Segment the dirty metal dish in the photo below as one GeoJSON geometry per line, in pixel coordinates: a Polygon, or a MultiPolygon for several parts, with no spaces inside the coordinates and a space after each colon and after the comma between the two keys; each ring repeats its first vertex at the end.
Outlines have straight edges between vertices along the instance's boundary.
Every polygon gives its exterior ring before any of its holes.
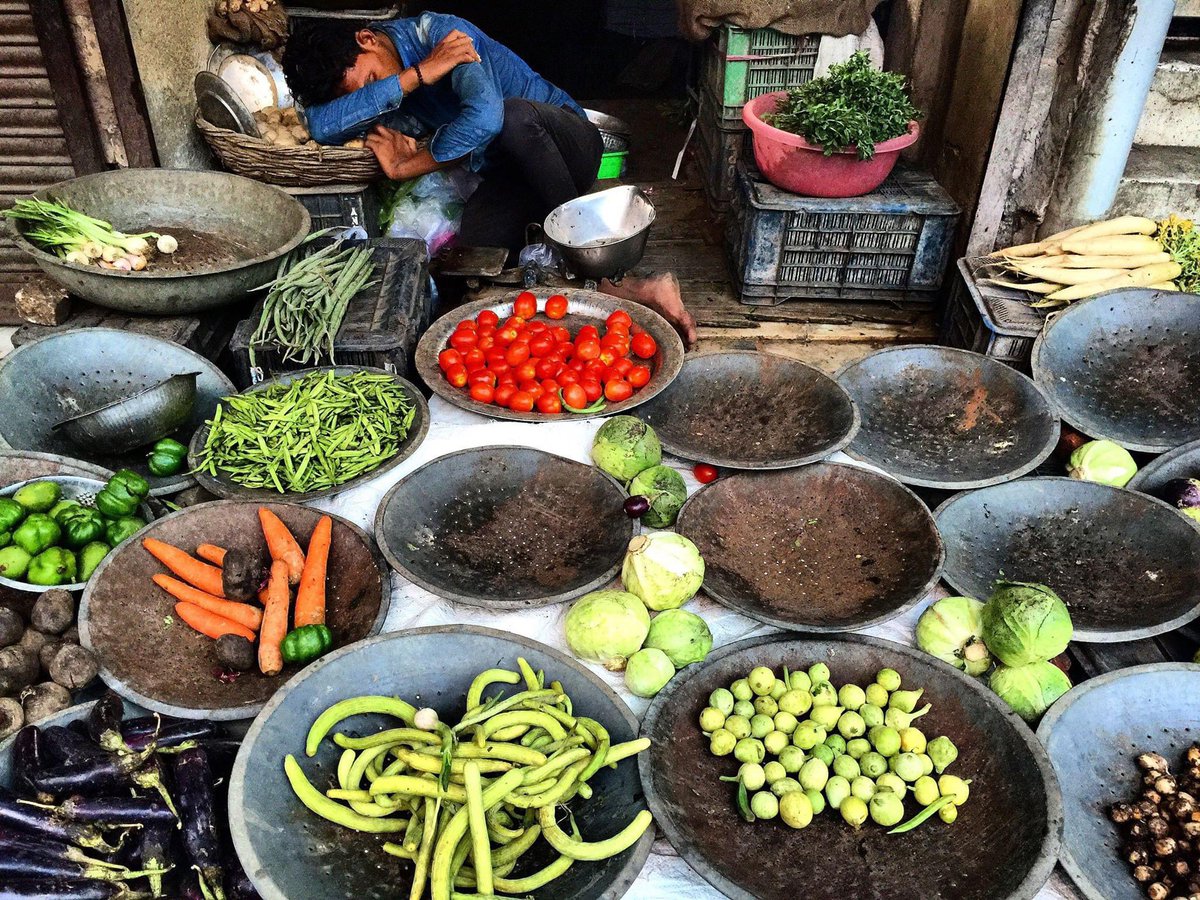
{"type": "Polygon", "coordinates": [[[1075,303],[1049,321],[1035,343],[1031,360],[1033,377],[1069,424],[1090,437],[1111,439],[1130,450],[1161,454],[1200,436],[1200,298],[1187,292],[1140,289],[1113,290],[1075,303]]]}
{"type": "Polygon", "coordinates": [[[627,185],[588,194],[559,206],[548,215],[543,225],[543,231],[548,242],[560,253],[572,276],[595,280],[606,278],[616,281],[641,261],[656,213],[654,207],[639,187],[627,185]]]}
{"type": "Polygon", "coordinates": [[[106,445],[78,446],[53,427],[67,415],[87,409],[95,409],[153,386],[178,373],[197,372],[196,397],[190,417],[174,436],[185,443],[214,411],[219,398],[237,392],[233,384],[213,363],[176,343],[113,328],[85,328],[55,333],[19,347],[0,362],[0,431],[0,444],[16,450],[85,457],[84,461],[111,470],[130,468],[148,479],[154,497],[174,493],[195,482],[187,472],[165,477],[154,476],[148,471],[145,448],[140,447],[123,454],[112,454],[106,445]]]}
{"type": "Polygon", "coordinates": [[[675,529],[695,542],[705,561],[704,592],[721,603],[768,624],[799,631],[832,632],[858,629],[887,620],[918,602],[936,584],[945,555],[930,511],[910,490],[888,476],[851,465],[818,463],[805,467],[761,473],[738,473],[717,480],[691,496],[680,512],[675,529]]]}
{"type": "Polygon", "coordinates": [[[219,127],[250,136],[258,136],[258,129],[251,110],[236,90],[217,73],[203,71],[196,74],[194,81],[194,87],[198,108],[202,117],[207,121],[219,127]]]}
{"type": "Polygon", "coordinates": [[[395,468],[412,455],[424,440],[428,432],[430,421],[429,409],[424,397],[415,385],[398,375],[370,367],[348,366],[338,366],[300,370],[280,374],[247,388],[243,394],[265,390],[277,384],[286,384],[314,373],[332,370],[339,375],[348,375],[359,371],[391,376],[417,409],[407,436],[396,454],[375,469],[332,487],[308,492],[279,492],[273,490],[246,488],[221,472],[216,476],[199,469],[200,453],[208,438],[209,428],[206,422],[198,428],[192,438],[188,452],[188,464],[200,486],[216,496],[235,499],[255,499],[267,501],[307,502],[318,498],[332,496],[363,484],[395,468]]]}
{"type": "MultiPolygon", "coordinates": [[[[237,758],[229,787],[230,826],[236,851],[262,900],[302,900],[353,896],[362,900],[385,900],[408,895],[413,867],[410,863],[385,854],[381,848],[387,836],[352,831],[316,817],[297,801],[284,775],[281,759],[293,753],[311,781],[326,783],[341,751],[329,740],[323,741],[314,759],[304,756],[304,736],[317,715],[334,702],[365,694],[392,695],[436,710],[443,721],[455,722],[462,716],[465,695],[474,677],[486,667],[515,669],[518,655],[562,685],[572,699],[574,713],[596,719],[609,731],[613,744],[637,737],[638,721],[615,693],[587,668],[555,649],[517,635],[473,626],[451,625],[390,633],[332,653],[303,670],[270,700],[249,730],[237,758]],[[305,852],[297,853],[296,838],[302,832],[305,852]]],[[[652,827],[630,849],[605,861],[577,861],[562,876],[535,892],[538,900],[616,900],[626,893],[645,863],[655,834],[652,827]]],[[[629,759],[614,768],[603,767],[589,783],[596,790],[592,800],[570,802],[583,838],[596,840],[618,833],[644,806],[636,765],[629,759]]],[[[373,715],[348,718],[336,729],[349,735],[372,734],[395,721],[373,715]]],[[[554,853],[540,840],[513,872],[516,878],[548,865],[554,853]]],[[[500,685],[496,693],[511,694],[512,689],[500,685]]]]}
{"type": "MultiPolygon", "coordinates": [[[[252,718],[264,704],[300,667],[292,664],[274,679],[248,671],[229,684],[218,681],[214,641],[192,630],[174,615],[175,599],[153,583],[152,576],[167,570],[142,547],[142,539],[152,537],[191,552],[202,542],[251,552],[268,559],[258,515],[259,506],[266,506],[282,520],[304,548],[323,512],[288,503],[222,501],[198,504],[163,517],[110,553],[97,569],[84,592],[79,609],[80,642],[96,654],[104,683],[123,696],[153,711],[183,718],[207,718],[221,721],[252,718]]],[[[391,601],[390,574],[370,537],[351,522],[334,515],[327,581],[327,623],[337,648],[380,632],[391,601]]]]}
{"type": "MultiPolygon", "coordinates": [[[[588,290],[568,290],[560,292],[569,300],[569,312],[565,318],[552,322],[539,312],[537,320],[566,327],[575,335],[583,325],[595,325],[603,331],[605,319],[618,308],[629,314],[635,324],[650,334],[659,346],[653,359],[646,361],[652,371],[651,381],[628,399],[617,403],[608,402],[597,417],[627,412],[660,393],[678,374],[684,358],[684,347],[678,335],[665,319],[642,305],[588,290]]],[[[537,412],[518,412],[493,404],[483,404],[471,399],[467,393],[448,384],[438,365],[437,356],[444,349],[460,321],[474,318],[484,310],[495,311],[502,321],[512,315],[513,302],[518,292],[514,292],[499,300],[481,300],[458,307],[435,321],[420,339],[415,353],[415,368],[430,390],[446,401],[460,408],[494,418],[514,421],[539,422],[560,420],[573,421],[589,417],[566,412],[556,415],[537,412]]]]}
{"type": "Polygon", "coordinates": [[[1178,447],[1160,456],[1148,463],[1138,471],[1126,486],[1129,489],[1156,496],[1169,481],[1178,478],[1200,478],[1200,439],[1178,447]]]}
{"type": "Polygon", "coordinates": [[[626,495],[620,483],[598,469],[539,450],[511,445],[463,450],[437,458],[403,477],[384,497],[375,516],[375,537],[386,559],[402,576],[434,593],[457,602],[503,611],[567,601],[609,584],[616,577],[636,526],[621,508],[626,495]]]}
{"type": "Polygon", "coordinates": [[[41,479],[51,476],[65,475],[82,477],[105,481],[113,475],[114,471],[79,460],[53,454],[22,451],[0,450],[0,488],[28,481],[41,479]]]}
{"type": "Polygon", "coordinates": [[[638,759],[643,786],[657,824],[683,859],[719,890],[734,900],[789,900],[804,895],[803,885],[816,886],[812,896],[846,898],[990,900],[1031,900],[1052,873],[1062,829],[1062,802],[1058,784],[1045,752],[1032,733],[984,684],[917,650],[877,638],[858,635],[831,635],[811,638],[773,636],[746,640],[716,650],[702,663],[684,668],[654,700],[644,720],[642,734],[651,740],[651,748],[638,759]],[[829,665],[835,683],[869,683],[883,666],[895,668],[909,687],[923,687],[932,709],[920,722],[926,735],[948,735],[960,751],[952,773],[973,779],[970,798],[951,827],[935,818],[904,835],[889,835],[885,828],[869,823],[856,832],[828,810],[799,832],[774,822],[746,825],[736,811],[734,786],[717,780],[737,773],[738,763],[731,757],[714,757],[696,721],[711,691],[746,675],[754,666],[801,669],[819,661],[829,665]]]}
{"type": "Polygon", "coordinates": [[[1005,364],[977,353],[940,346],[908,346],[880,350],[843,368],[836,377],[856,403],[862,423],[846,452],[853,457],[877,466],[907,484],[949,490],[976,488],[1008,481],[1033,471],[1053,450],[1059,437],[1059,420],[1035,382],[1005,364]]]}
{"type": "Polygon", "coordinates": [[[1001,579],[1045,584],[1058,593],[1070,609],[1076,641],[1105,643],[1129,641],[1154,636],[1177,628],[1200,616],[1200,587],[1194,574],[1200,570],[1200,529],[1164,502],[1135,492],[1063,477],[1034,477],[952,496],[934,512],[946,549],[945,580],[959,593],[985,600],[992,592],[994,582],[1001,579]]]}
{"type": "Polygon", "coordinates": [[[112,223],[115,228],[132,234],[151,230],[174,235],[180,248],[172,255],[156,254],[145,271],[123,272],[73,263],[36,247],[22,235],[28,223],[14,223],[14,242],[53,280],[73,294],[101,306],[140,315],[187,315],[237,302],[275,277],[280,258],[300,244],[310,231],[311,219],[303,205],[282,190],[258,181],[223,172],[162,169],[116,169],[61,182],[33,193],[33,197],[63,201],[73,208],[112,223]]]}
{"type": "Polygon", "coordinates": [[[666,450],[683,458],[735,469],[775,469],[804,465],[827,457],[849,444],[859,426],[859,415],[849,395],[836,381],[814,368],[784,356],[750,350],[689,354],[673,384],[640,409],[638,416],[654,428],[666,450]]]}
{"type": "Polygon", "coordinates": [[[80,448],[105,447],[118,454],[148,446],[174,432],[190,419],[195,403],[198,371],[171,376],[157,384],[133,394],[63,420],[53,427],[60,429],[80,448]]]}
{"type": "Polygon", "coordinates": [[[1144,752],[1158,752],[1168,760],[1173,771],[1180,772],[1182,752],[1200,739],[1200,709],[1194,701],[1200,691],[1200,667],[1184,663],[1169,662],[1131,667],[1097,676],[1074,688],[1051,707],[1038,726],[1037,736],[1044,744],[1060,784],[1065,818],[1060,863],[1087,900],[1145,900],[1145,892],[1132,877],[1131,868],[1119,855],[1123,837],[1107,815],[1110,804],[1133,799],[1140,790],[1141,775],[1134,758],[1144,752]]]}

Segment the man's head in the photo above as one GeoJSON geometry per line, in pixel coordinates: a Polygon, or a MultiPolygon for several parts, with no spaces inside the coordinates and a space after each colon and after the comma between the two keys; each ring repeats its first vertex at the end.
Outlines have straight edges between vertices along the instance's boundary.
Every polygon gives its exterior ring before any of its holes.
{"type": "Polygon", "coordinates": [[[287,42],[282,63],[288,85],[293,95],[305,106],[322,104],[358,89],[371,82],[400,74],[403,65],[391,41],[381,34],[369,29],[356,29],[352,24],[332,20],[303,22],[298,24],[287,42]]]}

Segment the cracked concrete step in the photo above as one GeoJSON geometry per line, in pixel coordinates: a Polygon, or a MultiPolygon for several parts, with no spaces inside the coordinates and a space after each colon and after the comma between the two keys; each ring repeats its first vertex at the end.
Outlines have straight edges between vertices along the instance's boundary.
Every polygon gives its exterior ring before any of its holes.
{"type": "MultiPolygon", "coordinates": [[[[1161,56],[1147,101],[1140,118],[1135,144],[1158,146],[1200,146],[1200,50],[1165,49],[1161,56]]],[[[1200,8],[1200,0],[1196,0],[1196,6],[1200,8]]]]}
{"type": "Polygon", "coordinates": [[[1131,150],[1124,174],[1111,211],[1112,215],[1130,214],[1143,215],[1158,219],[1173,213],[1189,218],[1200,220],[1200,148],[1172,146],[1135,146],[1131,150]]]}

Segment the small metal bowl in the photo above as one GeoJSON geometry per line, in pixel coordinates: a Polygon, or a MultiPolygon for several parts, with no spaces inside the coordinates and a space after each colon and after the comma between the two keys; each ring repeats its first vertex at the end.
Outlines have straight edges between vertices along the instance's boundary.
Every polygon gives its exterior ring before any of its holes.
{"type": "Polygon", "coordinates": [[[66,419],[53,426],[55,430],[61,429],[74,444],[86,449],[100,446],[112,453],[123,453],[152,443],[170,434],[187,422],[195,405],[199,371],[172,376],[144,390],[66,419]]]}

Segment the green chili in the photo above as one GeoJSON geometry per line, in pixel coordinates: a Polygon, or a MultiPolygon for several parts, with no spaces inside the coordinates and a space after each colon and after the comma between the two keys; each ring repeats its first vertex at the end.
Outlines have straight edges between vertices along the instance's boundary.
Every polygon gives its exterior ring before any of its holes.
{"type": "Polygon", "coordinates": [[[418,745],[441,744],[441,739],[434,733],[412,728],[399,728],[386,730],[372,735],[359,738],[350,737],[337,732],[332,739],[340,747],[355,751],[360,751],[374,746],[407,743],[418,745]]]}
{"type": "Polygon", "coordinates": [[[579,723],[586,730],[592,733],[598,741],[592,760],[581,774],[579,779],[581,783],[585,783],[606,763],[611,743],[608,731],[596,720],[580,716],[579,723]]]}
{"type": "Polygon", "coordinates": [[[452,784],[442,788],[436,779],[427,779],[409,775],[385,775],[375,780],[370,787],[370,794],[400,794],[435,798],[442,797],[455,803],[465,803],[466,797],[462,789],[452,784]]]}
{"type": "Polygon", "coordinates": [[[517,662],[521,675],[524,679],[528,690],[535,691],[542,689],[543,685],[538,676],[526,660],[522,657],[518,657],[517,662]]]}
{"type": "Polygon", "coordinates": [[[526,691],[511,696],[489,706],[484,707],[475,712],[468,714],[454,726],[454,731],[458,732],[484,721],[514,706],[533,700],[542,700],[553,697],[561,696],[554,691],[548,690],[526,691]]]}
{"type": "Polygon", "coordinates": [[[475,866],[477,886],[482,893],[489,894],[494,892],[491,852],[483,804],[481,772],[476,761],[467,761],[464,772],[467,797],[468,823],[472,844],[472,856],[475,866]]]}
{"type": "MultiPolygon", "coordinates": [[[[444,829],[437,841],[433,856],[431,883],[432,900],[450,900],[453,879],[451,870],[457,849],[468,828],[468,811],[464,808],[456,812],[444,829]]],[[[482,804],[485,811],[503,800],[522,781],[522,774],[515,770],[506,773],[482,790],[482,804]]]]}
{"type": "Polygon", "coordinates": [[[907,821],[898,825],[887,832],[889,834],[901,834],[913,830],[935,814],[941,809],[954,801],[954,794],[949,794],[939,798],[926,806],[919,812],[907,821]]]}
{"type": "Polygon", "coordinates": [[[472,682],[466,697],[466,708],[469,713],[481,705],[483,691],[490,685],[495,683],[516,684],[520,682],[521,678],[518,674],[505,669],[493,668],[480,673],[472,682]]]}

